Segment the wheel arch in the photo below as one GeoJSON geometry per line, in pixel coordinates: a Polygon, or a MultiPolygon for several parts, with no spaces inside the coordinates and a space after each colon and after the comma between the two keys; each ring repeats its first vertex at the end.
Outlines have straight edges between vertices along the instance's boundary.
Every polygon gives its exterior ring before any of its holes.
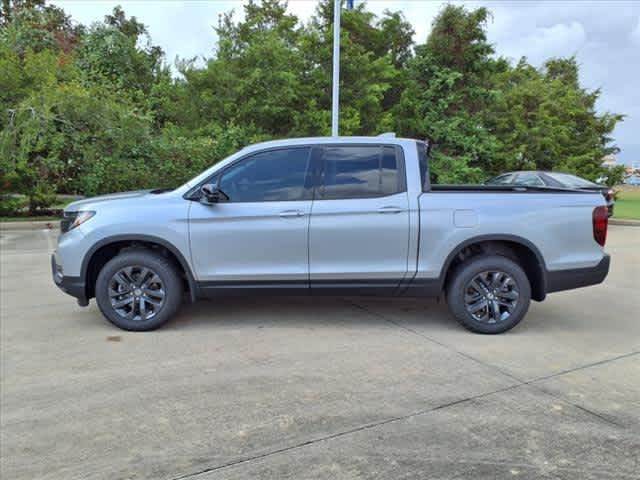
{"type": "Polygon", "coordinates": [[[84,281],[86,298],[92,298],[95,294],[95,281],[97,274],[104,264],[125,248],[133,248],[138,247],[151,249],[158,248],[164,250],[180,269],[190,293],[191,300],[195,301],[197,297],[197,285],[189,264],[177,247],[167,240],[151,235],[139,234],[127,235],[110,236],[102,239],[92,246],[84,257],[81,266],[81,277],[84,281]]]}
{"type": "Polygon", "coordinates": [[[491,253],[505,256],[517,262],[525,271],[531,285],[532,299],[542,301],[546,296],[547,287],[546,283],[546,266],[541,252],[531,241],[519,236],[507,234],[500,234],[496,235],[482,235],[469,238],[456,246],[447,257],[441,269],[442,288],[446,289],[451,276],[450,275],[456,266],[472,256],[481,253],[491,253]]]}

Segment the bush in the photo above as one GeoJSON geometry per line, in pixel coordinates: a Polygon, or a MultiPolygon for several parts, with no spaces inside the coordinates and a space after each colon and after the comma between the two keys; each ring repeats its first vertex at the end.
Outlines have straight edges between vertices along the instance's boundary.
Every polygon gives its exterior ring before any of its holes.
{"type": "Polygon", "coordinates": [[[55,186],[43,184],[39,184],[33,191],[29,199],[29,213],[32,214],[39,210],[52,206],[56,200],[56,191],[55,186]]]}
{"type": "Polygon", "coordinates": [[[17,196],[13,195],[0,195],[0,216],[14,216],[18,215],[20,211],[25,205],[25,201],[24,197],[17,196]]]}
{"type": "Polygon", "coordinates": [[[197,132],[196,136],[187,136],[179,129],[171,127],[166,129],[151,143],[148,163],[153,166],[149,179],[155,187],[175,187],[185,182],[218,162],[248,143],[247,136],[242,129],[232,126],[225,128],[215,125],[211,125],[206,130],[197,132]]]}

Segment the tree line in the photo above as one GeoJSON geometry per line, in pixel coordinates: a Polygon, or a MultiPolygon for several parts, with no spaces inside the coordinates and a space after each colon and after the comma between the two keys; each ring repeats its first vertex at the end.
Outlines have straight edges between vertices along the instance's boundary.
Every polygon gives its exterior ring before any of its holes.
{"type": "MultiPolygon", "coordinates": [[[[285,0],[247,1],[241,22],[231,11],[221,16],[215,29],[219,39],[209,58],[176,59],[173,74],[161,48],[153,44],[144,24],[117,7],[99,23],[78,25],[62,9],[40,0],[0,0],[0,211],[7,212],[15,208],[14,192],[27,195],[31,212],[52,204],[56,193],[98,194],[115,191],[178,185],[246,144],[274,138],[330,135],[333,0],[320,0],[312,18],[304,23],[288,12],[285,0]]],[[[432,181],[440,183],[480,182],[503,171],[526,169],[563,170],[594,180],[602,174],[601,158],[617,151],[611,135],[622,114],[596,112],[595,105],[601,91],[585,89],[579,82],[579,66],[574,57],[550,59],[537,69],[523,57],[515,64],[498,55],[485,34],[492,14],[485,8],[446,5],[440,10],[424,43],[414,44],[412,27],[401,12],[387,11],[377,17],[363,4],[342,13],[340,135],[375,135],[389,130],[403,136],[430,140],[432,147],[432,181]]]]}

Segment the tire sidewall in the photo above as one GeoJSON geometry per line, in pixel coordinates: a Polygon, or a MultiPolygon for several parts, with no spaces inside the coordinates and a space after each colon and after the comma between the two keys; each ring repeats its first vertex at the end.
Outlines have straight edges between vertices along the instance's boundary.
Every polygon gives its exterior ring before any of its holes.
{"type": "Polygon", "coordinates": [[[452,280],[447,291],[447,301],[452,312],[460,323],[466,328],[474,332],[492,334],[504,332],[516,326],[526,314],[530,305],[531,289],[527,275],[518,264],[506,257],[495,255],[489,255],[475,258],[457,267],[452,280]],[[502,271],[510,275],[516,283],[519,293],[518,304],[507,320],[493,324],[489,324],[478,321],[466,310],[464,298],[466,287],[471,280],[478,274],[490,270],[502,271]]]}
{"type": "Polygon", "coordinates": [[[142,250],[128,252],[117,255],[102,268],[98,276],[95,288],[96,302],[103,315],[112,323],[121,329],[133,331],[146,331],[155,329],[167,322],[176,312],[181,302],[182,296],[182,286],[175,269],[167,259],[154,253],[142,250]],[[128,266],[140,266],[150,268],[160,277],[165,287],[166,296],[164,304],[158,312],[152,318],[143,321],[130,320],[122,317],[112,308],[108,292],[109,281],[116,272],[128,266]]]}

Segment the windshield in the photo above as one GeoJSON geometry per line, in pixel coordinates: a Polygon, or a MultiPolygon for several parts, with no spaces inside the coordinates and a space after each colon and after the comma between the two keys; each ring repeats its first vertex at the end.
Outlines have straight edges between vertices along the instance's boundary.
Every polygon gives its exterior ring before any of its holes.
{"type": "Polygon", "coordinates": [[[554,173],[547,173],[547,175],[561,183],[567,186],[580,188],[583,187],[597,187],[598,185],[585,179],[573,175],[561,173],[554,173]]]}

